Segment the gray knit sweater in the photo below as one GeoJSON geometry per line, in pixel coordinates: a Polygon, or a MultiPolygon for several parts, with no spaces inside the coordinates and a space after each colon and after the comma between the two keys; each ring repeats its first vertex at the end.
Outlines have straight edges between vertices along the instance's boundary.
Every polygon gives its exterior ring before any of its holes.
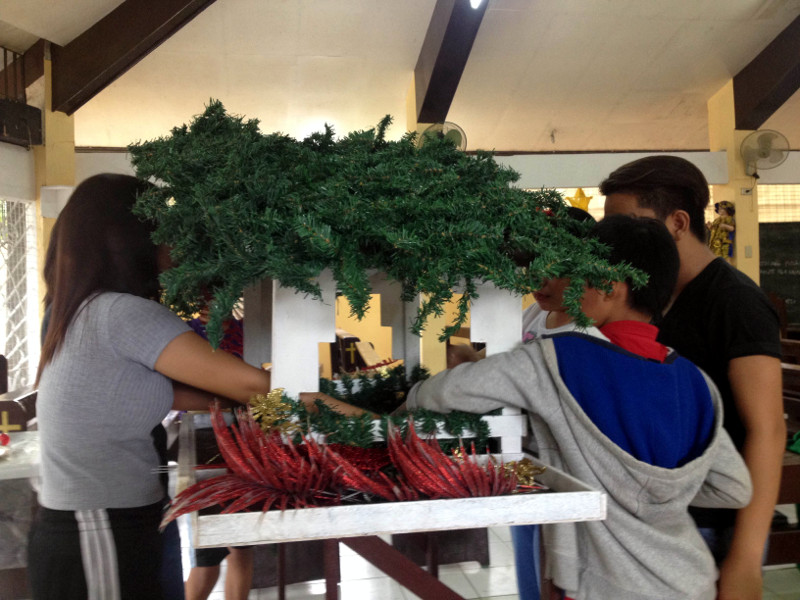
{"type": "Polygon", "coordinates": [[[154,370],[156,360],[170,341],[190,329],[180,318],[156,302],[128,294],[102,292],[85,302],[69,327],[63,345],[43,371],[38,391],[37,408],[41,445],[41,505],[54,510],[80,510],[145,506],[161,500],[165,495],[158,473],[159,459],[150,431],[168,414],[173,402],[172,381],[154,370]]]}
{"type": "MultiPolygon", "coordinates": [[[[476,363],[465,363],[413,387],[406,402],[409,409],[421,407],[446,413],[454,409],[482,413],[507,405],[528,410],[532,428],[538,441],[541,460],[608,494],[608,513],[604,521],[548,525],[543,528],[549,578],[575,600],[622,600],[715,599],[716,567],[687,510],[688,505],[739,508],[750,502],[751,486],[748,470],[722,426],[721,400],[713,382],[704,374],[717,413],[712,441],[700,456],[677,468],[667,469],[637,460],[606,437],[587,416],[561,379],[553,339],[542,339],[507,353],[494,355],[476,363]]],[[[642,403],[659,399],[641,398],[642,403]]]]}

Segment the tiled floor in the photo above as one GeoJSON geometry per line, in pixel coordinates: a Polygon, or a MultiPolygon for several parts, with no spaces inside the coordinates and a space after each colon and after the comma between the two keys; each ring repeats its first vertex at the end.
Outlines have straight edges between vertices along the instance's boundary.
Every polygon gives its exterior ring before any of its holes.
{"type": "MultiPolygon", "coordinates": [[[[466,599],[519,600],[516,587],[514,560],[509,528],[505,527],[489,528],[490,565],[483,568],[477,561],[440,566],[439,577],[441,581],[466,599]]],[[[417,596],[401,586],[345,545],[340,543],[340,600],[417,600],[417,596]]],[[[764,576],[763,600],[800,600],[800,567],[793,565],[765,567],[764,576]]],[[[286,586],[286,600],[322,600],[326,597],[324,580],[303,583],[286,586]]],[[[183,544],[184,577],[188,576],[191,560],[187,522],[185,516],[179,522],[183,544]]],[[[278,600],[277,587],[250,591],[249,600],[278,600]]],[[[222,562],[220,577],[208,600],[224,600],[224,582],[226,563],[222,562]]],[[[798,515],[794,505],[778,506],[791,523],[796,523],[798,515]]],[[[174,475],[171,484],[174,488],[174,475]]]]}
{"type": "MultiPolygon", "coordinates": [[[[440,580],[466,599],[517,600],[513,554],[508,527],[489,529],[490,563],[489,567],[481,567],[477,562],[471,562],[442,566],[440,570],[440,580]]],[[[387,577],[380,571],[344,545],[340,545],[340,565],[342,581],[340,585],[340,600],[414,600],[418,597],[387,577]]],[[[800,569],[794,566],[783,567],[770,567],[765,571],[763,600],[800,600],[800,569]]],[[[287,586],[287,600],[320,600],[325,598],[325,583],[321,580],[287,586]]],[[[276,600],[278,596],[276,587],[251,591],[249,600],[276,600]]],[[[222,564],[223,573],[209,600],[224,600],[223,588],[225,563],[222,564]]],[[[185,554],[186,574],[188,574],[188,548],[185,554]]]]}

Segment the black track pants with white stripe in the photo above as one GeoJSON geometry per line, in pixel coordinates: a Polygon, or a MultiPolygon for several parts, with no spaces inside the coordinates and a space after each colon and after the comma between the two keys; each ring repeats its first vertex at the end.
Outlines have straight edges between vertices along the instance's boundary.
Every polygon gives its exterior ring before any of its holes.
{"type": "Polygon", "coordinates": [[[30,534],[28,553],[28,570],[33,600],[160,600],[162,596],[159,580],[162,544],[158,530],[163,502],[148,506],[126,509],[106,509],[71,511],[59,511],[40,507],[30,534]]]}

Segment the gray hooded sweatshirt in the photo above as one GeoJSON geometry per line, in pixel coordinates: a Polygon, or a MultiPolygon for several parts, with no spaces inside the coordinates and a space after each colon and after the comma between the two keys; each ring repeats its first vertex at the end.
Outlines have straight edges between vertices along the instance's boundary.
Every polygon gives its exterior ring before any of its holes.
{"type": "MultiPolygon", "coordinates": [[[[575,600],[715,599],[717,571],[711,555],[687,510],[688,506],[742,508],[750,501],[751,483],[746,466],[722,425],[722,404],[717,388],[704,373],[672,352],[665,363],[655,363],[677,382],[688,368],[700,385],[707,384],[714,411],[709,443],[691,459],[675,468],[663,468],[637,459],[608,438],[586,414],[561,377],[554,339],[544,338],[507,353],[494,355],[476,363],[467,363],[441,373],[411,389],[407,402],[408,410],[420,407],[445,413],[455,409],[481,414],[508,405],[526,410],[539,445],[540,459],[607,494],[607,518],[603,521],[543,525],[547,577],[575,600]]],[[[598,391],[613,386],[615,378],[635,377],[638,361],[647,361],[610,344],[595,328],[588,333],[561,334],[581,337],[600,347],[589,349],[609,359],[596,383],[598,391]]],[[[635,400],[643,406],[669,397],[691,410],[693,399],[663,383],[635,400]]],[[[586,369],[586,364],[572,364],[569,357],[562,357],[561,368],[586,369]]],[[[648,431],[658,431],[659,422],[653,422],[648,431]]]]}

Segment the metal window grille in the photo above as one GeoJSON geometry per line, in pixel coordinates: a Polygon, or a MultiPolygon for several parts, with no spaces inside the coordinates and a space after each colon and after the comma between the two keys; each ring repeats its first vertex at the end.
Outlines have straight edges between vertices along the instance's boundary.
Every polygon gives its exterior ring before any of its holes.
{"type": "Polygon", "coordinates": [[[32,323],[39,321],[36,306],[35,235],[32,203],[0,198],[0,284],[0,350],[8,362],[8,390],[14,390],[31,384],[34,374],[31,366],[34,359],[31,343],[38,349],[38,339],[31,339],[32,323]]]}
{"type": "MultiPolygon", "coordinates": [[[[765,184],[758,186],[759,223],[787,222],[800,222],[800,185],[785,185],[765,184]]],[[[603,209],[605,198],[599,193],[599,189],[584,187],[583,191],[587,197],[592,197],[589,203],[588,211],[597,221],[603,217],[603,209]]],[[[710,188],[711,199],[706,211],[706,220],[711,222],[715,219],[713,188],[710,188]]],[[[577,188],[561,188],[557,190],[567,198],[576,196],[577,188]]]]}
{"type": "Polygon", "coordinates": [[[758,185],[758,199],[759,222],[764,223],[791,222],[800,222],[800,185],[758,185]]]}

